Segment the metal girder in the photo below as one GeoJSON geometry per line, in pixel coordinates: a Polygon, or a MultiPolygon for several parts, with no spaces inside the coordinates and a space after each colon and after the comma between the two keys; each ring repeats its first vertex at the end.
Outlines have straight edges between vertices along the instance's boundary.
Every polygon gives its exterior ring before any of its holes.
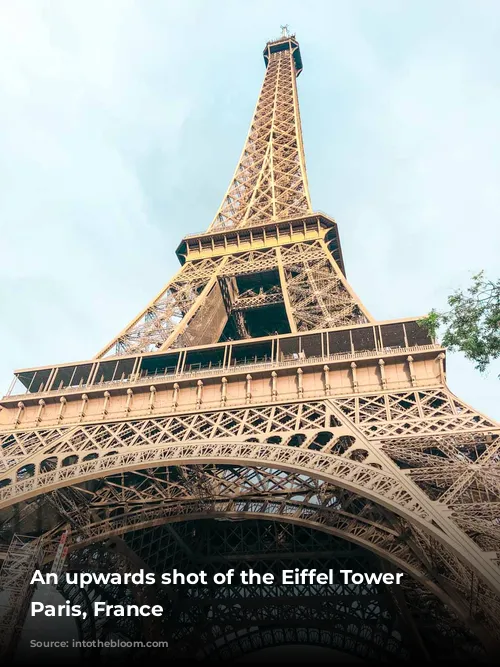
{"type": "MultiPolygon", "coordinates": [[[[355,416],[355,426],[346,421],[346,402],[329,400],[322,402],[253,408],[237,420],[236,413],[229,410],[215,414],[208,423],[211,432],[221,428],[226,431],[226,439],[194,440],[208,434],[198,414],[193,422],[176,416],[161,429],[157,419],[113,423],[70,430],[57,441],[53,440],[37,454],[31,454],[32,476],[10,483],[0,490],[0,502],[6,505],[87,480],[109,477],[130,470],[187,464],[260,466],[303,474],[346,489],[374,502],[411,523],[418,541],[430,552],[439,544],[442,568],[452,585],[466,600],[473,596],[475,605],[491,618],[499,613],[498,595],[500,572],[490,556],[445,513],[446,505],[431,499],[411,478],[411,474],[404,474],[376,441],[369,440],[361,431],[365,417],[377,436],[377,423],[384,424],[377,411],[386,408],[387,394],[382,404],[376,399],[365,399],[355,416]],[[241,442],[246,424],[256,436],[241,442]],[[229,435],[228,427],[241,433],[239,439],[229,435]],[[478,586],[487,588],[491,592],[478,594],[478,586]],[[48,469],[42,463],[49,459],[55,464],[48,469]],[[296,441],[297,431],[305,432],[300,442],[296,441]]],[[[454,403],[447,402],[435,391],[426,396],[418,396],[420,409],[428,412],[431,420],[436,412],[441,424],[459,415],[453,413],[454,403]]],[[[490,437],[481,454],[494,466],[487,447],[496,447],[496,441],[490,437]]],[[[396,423],[407,415],[399,407],[395,415],[396,423]]],[[[459,418],[473,419],[462,410],[459,418]]],[[[496,524],[491,521],[490,534],[496,524]]],[[[472,423],[481,426],[477,419],[472,423]]],[[[440,465],[441,457],[435,456],[440,465]]]]}
{"type": "Polygon", "coordinates": [[[311,211],[311,206],[306,174],[296,86],[296,72],[292,42],[282,42],[285,48],[270,55],[264,80],[245,145],[228,190],[210,228],[214,229],[247,226],[271,219],[285,218],[311,211]]]}
{"type": "MultiPolygon", "coordinates": [[[[411,654],[411,640],[386,588],[361,592],[358,587],[335,584],[331,586],[278,587],[272,596],[262,595],[265,586],[223,586],[212,588],[211,592],[191,586],[178,588],[176,596],[171,605],[165,604],[170,657],[218,655],[222,658],[228,657],[223,647],[235,636],[243,638],[250,632],[266,633],[287,627],[315,632],[334,631],[338,648],[342,645],[349,654],[379,659],[390,656],[407,657],[411,654]]],[[[347,567],[360,571],[374,569],[373,558],[369,551],[341,545],[343,541],[323,534],[322,538],[311,528],[249,520],[241,523],[194,521],[177,524],[180,537],[193,557],[184,567],[190,571],[200,562],[208,572],[219,571],[229,555],[241,554],[241,567],[249,568],[248,551],[265,558],[271,543],[278,549],[273,558],[266,562],[265,571],[279,571],[286,563],[286,559],[301,548],[306,551],[295,563],[321,569],[333,566],[335,570],[347,567]],[[326,554],[318,553],[318,546],[332,549],[326,554]],[[208,563],[208,553],[216,557],[212,564],[208,563]]],[[[484,657],[478,644],[462,624],[416,581],[409,579],[402,590],[404,600],[427,645],[434,649],[433,656],[469,655],[476,659],[484,657]],[[439,623],[434,619],[439,613],[439,623]]],[[[149,530],[132,532],[128,538],[130,546],[159,573],[180,565],[178,555],[172,547],[176,541],[162,526],[149,530]],[[159,530],[168,540],[154,536],[159,530]]],[[[109,592],[117,602],[120,594],[116,588],[109,592]]],[[[90,549],[100,549],[98,544],[90,549]]]]}
{"type": "MultiPolygon", "coordinates": [[[[360,657],[404,657],[409,649],[420,656],[440,654],[442,638],[474,653],[478,638],[487,648],[500,638],[500,426],[456,398],[446,386],[444,354],[435,342],[415,331],[416,323],[377,323],[359,300],[330,252],[342,258],[335,222],[312,213],[305,168],[296,83],[302,60],[296,38],[286,34],[265,46],[266,75],[242,156],[209,233],[185,238],[181,269],[139,314],[91,361],[60,373],[56,367],[35,370],[24,383],[28,394],[2,403],[0,430],[0,524],[4,565],[0,576],[11,581],[18,545],[12,533],[40,518],[34,531],[50,562],[61,529],[70,523],[72,540],[68,567],[120,570],[143,563],[159,572],[170,563],[211,567],[227,564],[281,567],[294,559],[305,567],[321,562],[325,552],[352,564],[374,557],[408,573],[408,584],[393,597],[386,591],[365,591],[360,610],[355,613],[352,589],[336,602],[322,600],[319,591],[276,591],[273,597],[257,586],[243,594],[241,588],[154,592],[166,602],[174,627],[170,632],[179,655],[228,657],[278,642],[317,643],[347,650],[360,657]],[[256,309],[264,307],[282,333],[259,338],[255,367],[246,369],[246,342],[232,358],[233,341],[213,351],[211,346],[231,334],[250,339],[256,309]],[[116,356],[115,370],[96,380],[100,358],[116,356]],[[164,379],[141,386],[141,373],[154,377],[160,367],[164,379]],[[98,542],[119,545],[113,554],[98,542]],[[160,355],[165,368],[152,362],[160,355]],[[211,522],[211,536],[202,527],[211,522]]],[[[143,628],[131,619],[86,623],[82,635],[162,636],[162,627],[143,628]]],[[[68,588],[67,595],[89,606],[94,599],[132,600],[130,591],[109,585],[81,594],[68,588]]],[[[25,608],[30,593],[17,575],[18,594],[10,619],[25,608]]],[[[32,556],[20,560],[28,570],[35,562],[32,556]]]]}
{"type": "Polygon", "coordinates": [[[33,588],[30,583],[32,573],[38,566],[42,559],[42,548],[40,540],[29,536],[14,535],[11,541],[5,558],[0,569],[0,595],[2,599],[0,606],[0,655],[8,655],[13,652],[17,638],[21,631],[26,615],[33,588]]]}

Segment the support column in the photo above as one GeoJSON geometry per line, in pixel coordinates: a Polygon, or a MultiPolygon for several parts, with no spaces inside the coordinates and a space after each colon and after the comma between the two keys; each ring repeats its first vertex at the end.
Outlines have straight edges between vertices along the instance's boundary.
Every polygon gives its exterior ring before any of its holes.
{"type": "Polygon", "coordinates": [[[285,273],[282,260],[281,248],[277,246],[276,253],[281,287],[286,311],[290,327],[291,333],[297,333],[297,328],[288,292],[285,273]]]}
{"type": "Polygon", "coordinates": [[[19,535],[14,535],[9,546],[6,557],[0,570],[0,591],[2,591],[3,602],[0,606],[0,656],[5,660],[12,656],[15,649],[16,643],[24,622],[34,588],[30,583],[33,573],[40,565],[43,555],[41,545],[38,539],[19,535]]]}

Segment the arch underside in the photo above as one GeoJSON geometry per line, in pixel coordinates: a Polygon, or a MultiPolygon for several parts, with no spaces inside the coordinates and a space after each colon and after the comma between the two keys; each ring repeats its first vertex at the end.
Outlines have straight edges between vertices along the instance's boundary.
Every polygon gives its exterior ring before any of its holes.
{"type": "MultiPolygon", "coordinates": [[[[448,408],[434,391],[431,417],[412,421],[413,405],[408,394],[389,404],[385,396],[385,418],[394,407],[394,423],[390,428],[378,414],[382,408],[378,397],[350,402],[298,402],[288,405],[246,409],[72,427],[51,432],[18,433],[3,443],[13,465],[4,474],[0,491],[1,514],[0,539],[5,543],[14,531],[42,535],[47,561],[53,556],[63,526],[72,526],[71,558],[80,559],[106,541],[128,543],[130,536],[145,535],[142,545],[132,545],[141,554],[152,530],[178,530],[179,526],[218,519],[217,524],[231,526],[236,521],[259,522],[327,535],[330,540],[340,540],[401,572],[438,605],[442,618],[449,616],[456,627],[467,628],[485,644],[497,633],[500,608],[495,591],[496,559],[490,556],[498,546],[497,501],[498,432],[486,423],[451,404],[455,400],[448,394],[448,408]]],[[[300,629],[281,620],[294,634],[300,629]]],[[[248,623],[241,631],[253,633],[248,623]]],[[[256,644],[248,638],[245,647],[256,644]]]]}
{"type": "MultiPolygon", "coordinates": [[[[292,588],[284,589],[274,612],[269,611],[269,596],[256,589],[251,607],[232,607],[216,605],[211,625],[202,634],[193,609],[177,635],[169,628],[169,641],[180,656],[226,658],[280,641],[327,642],[323,645],[366,658],[412,657],[416,652],[459,649],[458,655],[481,654],[480,642],[469,633],[462,608],[448,593],[434,561],[432,571],[419,546],[423,531],[405,518],[359,494],[319,479],[274,468],[216,464],[204,465],[163,466],[120,473],[53,491],[18,509],[3,525],[4,534],[15,529],[15,515],[22,516],[27,527],[30,507],[32,523],[44,526],[44,542],[48,562],[53,556],[63,526],[71,525],[70,566],[101,571],[130,570],[130,553],[158,573],[175,567],[189,572],[207,567],[206,556],[196,556],[192,548],[180,548],[189,536],[189,526],[209,523],[223,533],[217,539],[214,530],[204,546],[206,552],[215,548],[219,558],[217,567],[238,560],[247,568],[262,563],[275,568],[307,567],[362,570],[352,554],[340,565],[332,564],[341,552],[365,555],[365,571],[403,571],[408,581],[402,600],[393,600],[394,593],[386,589],[383,605],[393,608],[383,613],[392,617],[392,625],[379,628],[376,621],[381,614],[380,594],[372,605],[370,622],[345,604],[340,608],[330,603],[342,588],[336,587],[301,596],[292,588]],[[438,626],[442,639],[426,638],[431,647],[421,647],[420,628],[399,627],[396,617],[409,595],[416,599],[431,601],[436,619],[448,618],[438,626]],[[243,554],[230,552],[234,547],[227,535],[235,528],[248,532],[248,525],[265,523],[277,531],[302,531],[302,538],[283,543],[279,534],[266,541],[258,540],[243,554]],[[101,554],[103,544],[108,546],[108,558],[118,558],[122,565],[106,564],[101,554]],[[117,543],[127,545],[121,556],[110,553],[117,543]],[[331,542],[318,551],[318,534],[331,542]],[[282,543],[283,553],[278,556],[272,552],[282,543]],[[198,652],[191,656],[194,635],[198,652]]],[[[145,630],[129,619],[114,620],[112,624],[86,623],[79,629],[83,639],[111,636],[139,639],[145,630]]],[[[87,600],[102,599],[126,604],[127,595],[119,586],[86,590],[87,600]]],[[[195,609],[211,602],[197,596],[195,609]]],[[[82,596],[80,588],[64,594],[82,596]]],[[[359,604],[359,591],[355,592],[353,604],[359,604]]]]}
{"type": "MultiPolygon", "coordinates": [[[[183,586],[146,592],[166,609],[161,628],[149,628],[149,637],[169,638],[169,659],[182,658],[228,660],[259,649],[290,644],[305,644],[330,648],[360,658],[379,660],[430,657],[485,658],[481,645],[452,612],[417,580],[408,577],[397,591],[394,586],[345,585],[339,580],[330,585],[274,586],[271,595],[269,586],[183,586]]],[[[237,521],[194,519],[132,531],[125,535],[123,543],[92,544],[70,554],[69,568],[131,570],[127,555],[129,548],[144,566],[158,573],[171,570],[196,571],[204,569],[210,576],[229,567],[275,573],[278,583],[280,570],[306,567],[321,570],[383,571],[385,562],[367,549],[308,526],[251,518],[237,521]]],[[[138,639],[148,632],[136,619],[117,618],[92,628],[82,629],[82,638],[108,638],[138,639]]],[[[124,586],[94,587],[87,592],[89,601],[100,600],[123,604],[136,602],[124,586]]],[[[67,587],[62,591],[69,600],[79,589],[67,587]]]]}

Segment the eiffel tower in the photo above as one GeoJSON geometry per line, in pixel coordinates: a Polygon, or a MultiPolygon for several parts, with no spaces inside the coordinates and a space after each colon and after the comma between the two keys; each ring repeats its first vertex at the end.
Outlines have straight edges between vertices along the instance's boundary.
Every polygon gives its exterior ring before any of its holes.
{"type": "Polygon", "coordinates": [[[181,269],[141,312],[91,360],[16,371],[11,389],[0,401],[0,516],[2,612],[0,642],[5,653],[14,650],[32,594],[31,572],[61,559],[61,536],[67,537],[65,568],[108,571],[220,571],[227,567],[277,573],[294,567],[372,572],[404,572],[401,586],[344,583],[340,578],[326,585],[247,585],[143,587],[59,585],[62,596],[90,611],[79,623],[80,638],[169,639],[168,656],[228,659],[271,646],[314,644],[364,659],[490,658],[498,647],[500,608],[499,529],[500,496],[499,425],[459,400],[446,385],[445,350],[412,318],[379,322],[370,315],[347,281],[337,224],[332,218],[313,210],[308,189],[296,81],[303,68],[299,42],[284,27],[282,35],[264,46],[265,76],[243,151],[224,199],[207,232],[185,236],[176,250],[181,269]],[[162,619],[92,618],[91,604],[98,599],[121,604],[140,599],[162,601],[165,611],[162,619]]]}

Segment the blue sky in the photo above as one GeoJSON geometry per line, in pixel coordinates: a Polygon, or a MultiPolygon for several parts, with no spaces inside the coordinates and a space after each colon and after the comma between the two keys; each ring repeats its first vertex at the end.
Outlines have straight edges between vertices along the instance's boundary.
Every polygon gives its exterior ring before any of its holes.
{"type": "MultiPolygon", "coordinates": [[[[13,368],[90,358],[150,300],[177,268],[174,250],[183,234],[207,229],[218,207],[239,156],[264,73],[262,50],[267,39],[278,36],[280,24],[288,23],[300,41],[304,64],[299,89],[309,182],[314,207],[334,217],[339,225],[349,280],[371,313],[379,319],[415,316],[444,305],[447,294],[481,269],[498,278],[500,247],[500,55],[500,6],[498,2],[281,0],[263,2],[103,0],[0,0],[0,370],[1,390],[8,388],[13,368]]],[[[480,410],[500,419],[499,364],[483,377],[459,354],[448,357],[448,378],[451,390],[480,410]]]]}

